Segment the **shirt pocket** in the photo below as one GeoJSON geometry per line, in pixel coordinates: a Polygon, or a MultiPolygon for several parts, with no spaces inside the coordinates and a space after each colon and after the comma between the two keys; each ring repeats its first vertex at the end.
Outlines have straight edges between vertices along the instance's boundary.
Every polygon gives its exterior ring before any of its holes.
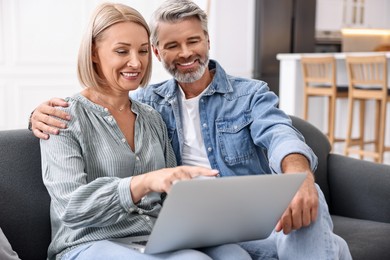
{"type": "Polygon", "coordinates": [[[249,111],[233,117],[220,119],[217,119],[216,122],[218,141],[219,148],[223,159],[228,165],[233,165],[242,163],[252,158],[255,154],[255,149],[253,141],[251,137],[250,130],[250,126],[253,121],[249,111]]]}

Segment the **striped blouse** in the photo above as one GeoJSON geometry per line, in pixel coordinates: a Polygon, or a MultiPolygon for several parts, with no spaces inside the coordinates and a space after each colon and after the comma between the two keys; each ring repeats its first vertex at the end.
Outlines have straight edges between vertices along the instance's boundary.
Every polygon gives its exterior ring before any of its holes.
{"type": "Polygon", "coordinates": [[[148,106],[132,100],[131,110],[137,115],[135,125],[135,151],[133,152],[113,117],[107,109],[92,102],[80,94],[67,99],[69,107],[62,109],[70,114],[72,119],[68,124],[67,129],[62,130],[59,135],[51,135],[50,139],[41,141],[42,170],[43,180],[51,197],[51,206],[52,240],[48,252],[48,258],[53,259],[78,245],[93,241],[112,238],[146,235],[150,234],[152,227],[161,207],[161,196],[157,193],[151,193],[147,195],[137,204],[133,202],[130,191],[130,183],[132,176],[167,167],[172,167],[176,165],[175,157],[167,135],[166,127],[159,113],[148,106]]]}

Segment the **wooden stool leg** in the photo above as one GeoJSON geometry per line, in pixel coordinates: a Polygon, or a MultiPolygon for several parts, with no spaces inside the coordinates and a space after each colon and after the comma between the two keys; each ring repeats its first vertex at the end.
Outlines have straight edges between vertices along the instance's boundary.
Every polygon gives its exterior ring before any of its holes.
{"type": "MultiPolygon", "coordinates": [[[[358,101],[360,102],[360,108],[359,131],[359,146],[361,151],[365,150],[364,149],[365,137],[365,110],[366,104],[365,100],[360,99],[362,100],[358,101]]],[[[360,153],[359,158],[362,159],[364,157],[362,153],[360,153]]]]}
{"type": "Polygon", "coordinates": [[[381,109],[381,104],[380,100],[376,100],[375,103],[375,137],[374,141],[375,147],[375,152],[379,154],[380,135],[380,131],[381,109]]]}
{"type": "Polygon", "coordinates": [[[379,155],[378,162],[381,163],[383,162],[384,145],[385,141],[385,134],[386,116],[386,112],[387,104],[386,100],[381,100],[381,105],[380,120],[379,142],[379,155]]]}
{"type": "Polygon", "coordinates": [[[329,110],[328,119],[328,130],[329,140],[333,150],[333,146],[335,141],[335,106],[336,100],[335,96],[329,96],[328,101],[329,110]]]}
{"type": "Polygon", "coordinates": [[[344,153],[347,157],[349,154],[349,149],[351,145],[352,133],[352,127],[354,112],[354,99],[351,97],[349,97],[348,100],[348,115],[347,130],[345,146],[344,153]]]}
{"type": "Polygon", "coordinates": [[[305,90],[304,97],[304,120],[306,120],[307,122],[308,118],[308,110],[309,96],[306,92],[305,90]]]}

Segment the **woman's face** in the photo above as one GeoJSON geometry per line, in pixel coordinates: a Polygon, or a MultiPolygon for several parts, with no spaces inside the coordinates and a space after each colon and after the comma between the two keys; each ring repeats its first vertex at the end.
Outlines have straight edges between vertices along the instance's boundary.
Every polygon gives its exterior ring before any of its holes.
{"type": "Polygon", "coordinates": [[[93,62],[96,64],[99,76],[106,80],[108,86],[111,90],[121,92],[126,92],[137,89],[144,76],[146,69],[149,65],[149,50],[148,35],[146,29],[140,25],[132,22],[122,22],[113,25],[102,32],[102,37],[95,43],[93,53],[93,62]]]}

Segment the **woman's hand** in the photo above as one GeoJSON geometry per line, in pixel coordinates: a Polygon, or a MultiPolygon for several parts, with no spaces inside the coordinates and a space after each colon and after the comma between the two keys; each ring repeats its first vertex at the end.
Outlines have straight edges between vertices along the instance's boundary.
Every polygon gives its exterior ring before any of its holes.
{"type": "Polygon", "coordinates": [[[164,192],[168,193],[175,182],[182,180],[189,180],[198,176],[218,176],[218,170],[213,170],[206,168],[202,167],[190,166],[179,166],[174,168],[166,168],[158,170],[144,174],[135,176],[133,177],[130,185],[130,189],[133,200],[136,203],[145,195],[150,192],[158,192],[162,193],[164,192]]]}

